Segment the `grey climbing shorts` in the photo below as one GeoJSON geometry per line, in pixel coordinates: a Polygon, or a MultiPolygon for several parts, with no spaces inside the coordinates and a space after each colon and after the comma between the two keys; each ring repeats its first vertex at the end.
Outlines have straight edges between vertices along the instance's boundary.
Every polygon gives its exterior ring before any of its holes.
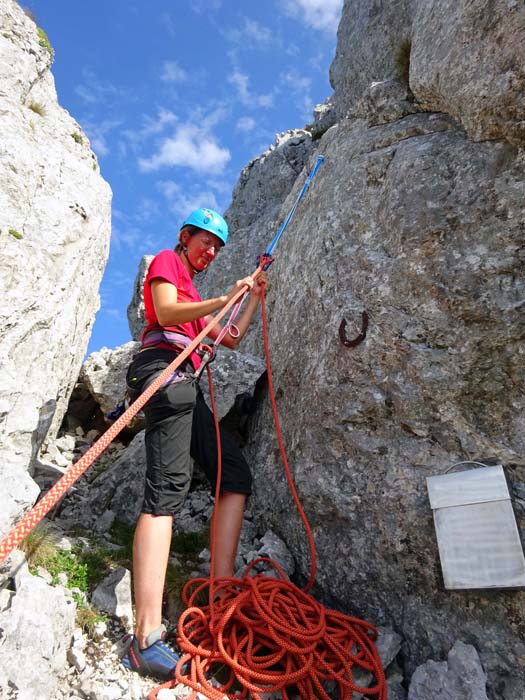
{"type": "MultiPolygon", "coordinates": [[[[215,428],[212,414],[205,402],[197,382],[193,376],[193,367],[187,360],[179,369],[178,374],[156,392],[143,408],[146,419],[145,441],[147,466],[144,498],[142,512],[157,515],[174,515],[181,509],[189,489],[193,472],[193,459],[200,465],[215,490],[217,471],[217,452],[215,428]]],[[[252,483],[250,469],[233,437],[221,429],[222,474],[221,481],[221,491],[250,495],[252,483]]],[[[172,349],[150,348],[137,354],[129,367],[127,377],[128,392],[133,400],[172,362],[176,354],[172,349]]]]}

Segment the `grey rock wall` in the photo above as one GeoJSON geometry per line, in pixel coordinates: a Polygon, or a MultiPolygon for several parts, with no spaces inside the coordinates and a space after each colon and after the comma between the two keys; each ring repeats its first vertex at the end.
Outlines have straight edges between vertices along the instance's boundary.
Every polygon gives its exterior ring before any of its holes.
{"type": "Polygon", "coordinates": [[[67,675],[67,664],[66,655],[73,635],[76,607],[69,591],[48,585],[42,578],[30,574],[23,553],[16,551],[0,566],[0,632],[0,698],[56,698],[58,685],[67,675]],[[6,586],[5,578],[12,582],[6,586]]]}
{"type": "MultiPolygon", "coordinates": [[[[459,459],[477,459],[503,463],[512,492],[520,494],[525,482],[523,343],[525,157],[519,136],[523,117],[521,88],[501,80],[503,57],[511,54],[522,31],[521,11],[516,3],[417,3],[346,2],[332,74],[338,122],[324,133],[317,148],[327,159],[280,245],[269,277],[270,340],[279,410],[295,482],[314,531],[319,559],[316,594],[329,604],[394,628],[404,637],[403,658],[405,678],[428,659],[443,664],[456,640],[471,643],[479,653],[491,698],[522,700],[525,616],[525,594],[521,591],[444,591],[425,477],[442,472],[459,459]],[[354,348],[343,346],[338,332],[344,318],[349,339],[359,335],[364,311],[369,322],[365,340],[354,348]],[[407,37],[409,88],[404,84],[399,44],[407,37]],[[446,43],[452,48],[446,63],[437,50],[446,43]],[[482,70],[484,83],[492,88],[485,96],[480,85],[482,70]],[[500,30],[496,19],[509,8],[500,30]]],[[[252,423],[249,456],[254,468],[256,516],[289,544],[305,578],[309,572],[307,543],[299,518],[291,515],[291,503],[272,431],[269,407],[263,405],[252,423]]],[[[283,218],[305,180],[302,172],[280,210],[283,218]]],[[[513,500],[523,541],[525,511],[522,500],[513,500]]],[[[258,235],[258,221],[253,221],[252,236],[258,235]]]]}
{"type": "Polygon", "coordinates": [[[99,305],[98,288],[107,257],[110,231],[110,189],[100,175],[98,164],[86,138],[73,118],[59,106],[50,69],[52,56],[35,24],[13,0],[1,0],[0,5],[0,192],[0,364],[2,368],[2,384],[0,388],[0,459],[3,485],[0,509],[0,533],[5,534],[13,520],[35,500],[38,490],[30,477],[31,462],[48,430],[57,431],[84,356],[95,314],[99,305]]]}
{"type": "Polygon", "coordinates": [[[139,268],[134,283],[132,298],[127,308],[128,323],[133,340],[140,341],[142,333],[146,326],[145,317],[145,311],[143,295],[143,287],[149,266],[154,256],[152,255],[144,255],[139,264],[139,268]]]}
{"type": "Polygon", "coordinates": [[[330,81],[334,91],[333,99],[339,120],[350,115],[365,91],[374,82],[393,79],[406,81],[409,64],[410,48],[412,32],[411,0],[345,0],[343,7],[342,16],[337,35],[338,39],[336,55],[330,69],[330,81]]]}
{"type": "Polygon", "coordinates": [[[484,0],[424,0],[414,3],[412,42],[410,56],[410,87],[421,106],[427,110],[447,112],[460,122],[473,140],[504,139],[522,146],[525,142],[525,5],[514,0],[497,0],[491,3],[484,0]]]}
{"type": "MultiPolygon", "coordinates": [[[[279,257],[272,271],[274,289],[270,335],[279,411],[296,483],[315,532],[319,558],[318,591],[328,599],[376,621],[389,620],[410,642],[409,656],[417,663],[445,654],[451,629],[465,629],[472,635],[483,662],[499,672],[498,653],[519,674],[520,641],[509,619],[523,620],[523,593],[500,593],[492,604],[483,596],[444,593],[424,478],[462,459],[484,457],[504,462],[510,481],[524,482],[523,409],[521,346],[523,327],[522,229],[524,196],[523,153],[504,142],[474,143],[444,115],[416,114],[380,127],[369,128],[361,121],[343,121],[324,135],[321,146],[326,160],[289,236],[283,238],[279,257]],[[358,334],[363,309],[370,317],[366,340],[354,349],[341,345],[337,329],[346,318],[349,338],[358,334]]],[[[252,432],[258,513],[292,547],[305,573],[309,570],[305,539],[298,520],[290,517],[290,500],[272,442],[268,446],[269,410],[264,407],[252,432]]]]}
{"type": "Polygon", "coordinates": [[[338,36],[337,52],[329,72],[339,119],[352,115],[357,104],[372,83],[395,79],[407,84],[419,108],[428,111],[448,113],[460,122],[473,140],[502,138],[519,145],[524,144],[525,98],[525,6],[516,0],[384,0],[345,0],[338,36]]]}

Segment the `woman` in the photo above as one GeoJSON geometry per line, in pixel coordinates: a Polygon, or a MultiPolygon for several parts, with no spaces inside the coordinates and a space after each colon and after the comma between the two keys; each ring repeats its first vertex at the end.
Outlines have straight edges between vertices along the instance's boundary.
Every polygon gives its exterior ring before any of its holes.
{"type": "MultiPolygon", "coordinates": [[[[190,486],[193,459],[199,463],[214,488],[216,476],[216,442],[213,418],[205,403],[194,376],[202,361],[195,350],[171,378],[145,405],[146,427],[145,435],[147,466],[144,501],[135,532],[133,550],[133,574],[136,611],[135,632],[129,651],[123,660],[124,665],[144,675],[152,675],[162,680],[172,677],[178,657],[164,642],[165,632],[161,616],[163,590],[171,540],[173,517],[181,508],[190,486]]],[[[222,308],[245,285],[251,290],[243,312],[236,322],[239,334],[236,338],[227,333],[221,343],[234,349],[246,332],[258,305],[262,288],[266,281],[264,273],[255,281],[251,276],[237,281],[228,294],[202,300],[192,283],[195,275],[207,268],[227,241],[229,227],[220,215],[209,209],[197,209],[186,219],[180,230],[178,244],[174,251],[164,250],[152,260],[144,285],[144,298],[147,326],[142,337],[142,346],[128,370],[128,388],[133,398],[139,395],[208,323],[208,316],[222,308]]],[[[232,576],[246,498],[251,492],[251,472],[235,442],[225,433],[221,435],[222,461],[221,493],[217,514],[215,577],[232,576]]],[[[220,326],[216,326],[208,335],[213,341],[221,331],[220,326]]]]}

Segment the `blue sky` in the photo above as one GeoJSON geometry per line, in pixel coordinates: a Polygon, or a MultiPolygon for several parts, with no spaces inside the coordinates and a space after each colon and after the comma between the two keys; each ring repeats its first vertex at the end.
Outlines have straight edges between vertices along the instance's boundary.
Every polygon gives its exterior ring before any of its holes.
{"type": "Polygon", "coordinates": [[[117,346],[130,340],[126,312],[141,257],[174,245],[181,222],[192,209],[204,205],[223,212],[230,203],[232,190],[244,165],[274,142],[275,134],[312,122],[312,108],[332,94],[327,74],[335,52],[337,27],[343,0],[262,0],[247,2],[231,0],[27,0],[23,5],[33,12],[38,24],[45,30],[56,53],[53,68],[59,101],[80,123],[98,157],[102,175],[113,189],[111,251],[101,288],[101,301],[88,351],[117,346]]]}

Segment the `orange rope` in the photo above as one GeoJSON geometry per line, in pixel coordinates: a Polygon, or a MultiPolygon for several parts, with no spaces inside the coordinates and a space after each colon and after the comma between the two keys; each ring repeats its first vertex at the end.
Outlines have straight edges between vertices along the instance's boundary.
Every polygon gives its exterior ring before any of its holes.
{"type": "MultiPolygon", "coordinates": [[[[235,303],[244,293],[247,288],[245,284],[199,334],[152,383],[136,400],[108,429],[92,446],[21,520],[0,542],[0,564],[61,498],[78,478],[84,473],[93,462],[106,448],[151,397],[162,385],[182,362],[184,361],[235,303]]],[[[258,277],[263,269],[264,261],[252,275],[254,279],[258,277]]]]}
{"type": "MultiPolygon", "coordinates": [[[[149,700],[157,700],[159,690],[183,683],[193,690],[187,700],[196,700],[198,694],[214,700],[242,700],[250,698],[261,700],[267,693],[278,692],[283,700],[298,696],[303,700],[329,700],[334,697],[334,684],[338,689],[339,700],[352,700],[354,692],[372,700],[387,700],[387,690],[383,669],[375,644],[377,630],[367,622],[325,608],[308,593],[315,579],[316,557],[313,536],[295,489],[285,452],[277,411],[269,355],[264,291],[261,296],[264,341],[267,364],[269,390],[278,440],[288,483],[308,536],[311,556],[311,575],[303,591],[288,581],[277,563],[267,559],[276,570],[277,578],[260,574],[252,576],[252,570],[261,559],[251,562],[241,578],[214,578],[214,550],[216,506],[212,522],[210,579],[198,578],[190,580],[183,589],[182,598],[187,607],[178,621],[178,643],[183,653],[177,665],[174,678],[152,690],[148,696],[149,700]],[[370,672],[371,687],[359,687],[354,680],[354,668],[370,672]],[[207,592],[208,605],[198,604],[207,592]]],[[[219,497],[221,467],[219,430],[211,377],[209,372],[210,393],[216,428],[218,455],[218,474],[216,492],[216,505],[219,497]]]]}

